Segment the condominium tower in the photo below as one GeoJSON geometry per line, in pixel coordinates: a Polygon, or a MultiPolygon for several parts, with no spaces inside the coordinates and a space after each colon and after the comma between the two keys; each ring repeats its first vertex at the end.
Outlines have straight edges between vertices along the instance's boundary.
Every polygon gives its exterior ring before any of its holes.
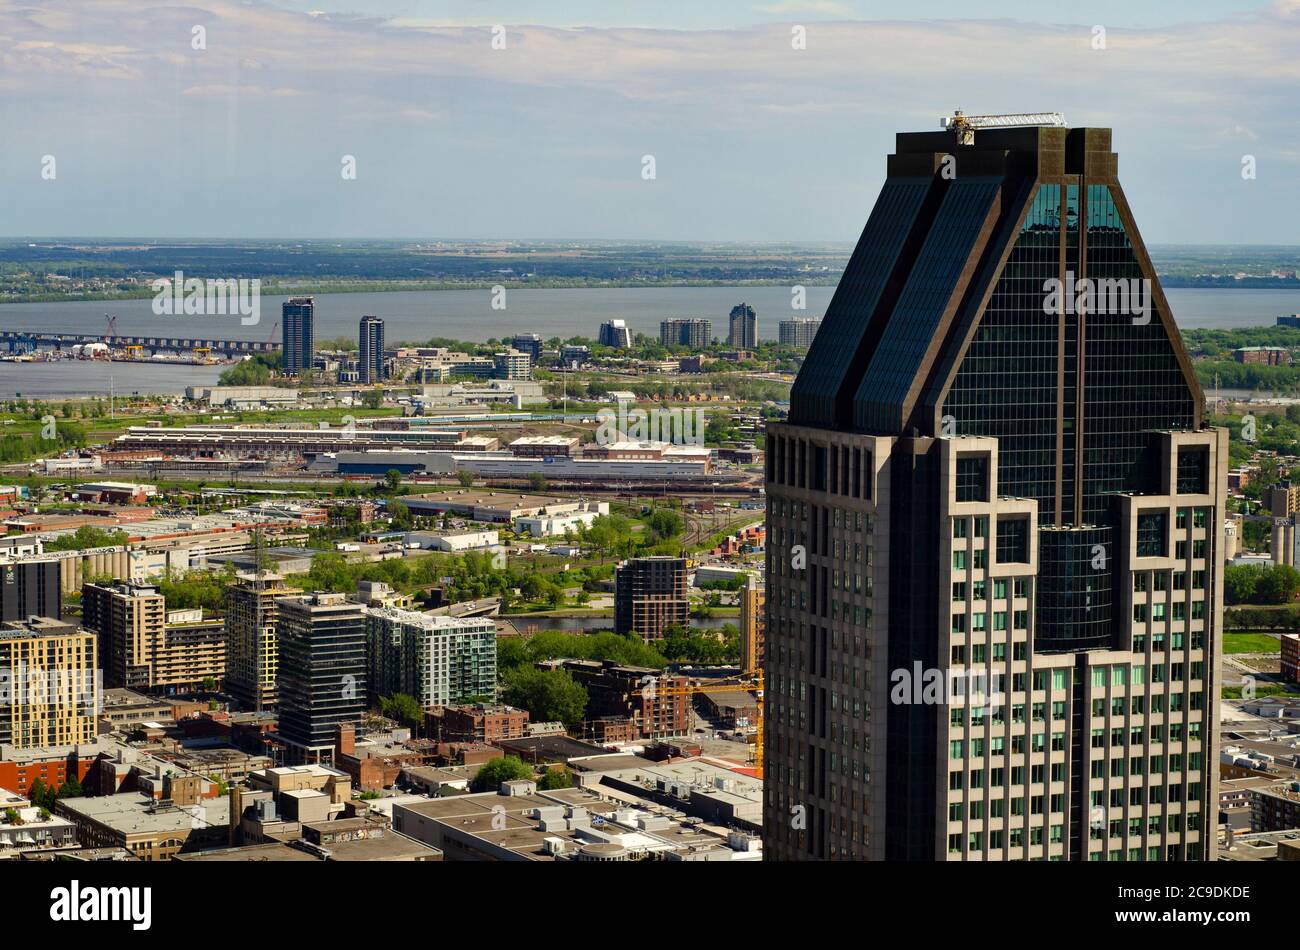
{"type": "Polygon", "coordinates": [[[315,354],[314,337],[314,299],[310,297],[291,297],[282,304],[282,370],[288,376],[300,376],[312,368],[315,354]]]}
{"type": "Polygon", "coordinates": [[[386,378],[385,353],[385,325],[383,320],[376,316],[364,316],[361,321],[359,331],[359,353],[358,362],[359,382],[366,384],[381,382],[386,378]]]}
{"type": "Polygon", "coordinates": [[[684,346],[694,349],[702,349],[708,347],[711,341],[711,323],[708,319],[674,318],[660,322],[660,343],[665,346],[684,346]]]}
{"type": "Polygon", "coordinates": [[[647,642],[663,638],[668,627],[685,627],[689,622],[688,577],[687,563],[684,558],[668,556],[654,556],[626,560],[615,569],[615,632],[635,634],[647,642]]]}
{"type": "Polygon", "coordinates": [[[752,349],[758,345],[758,325],[756,313],[753,307],[745,303],[741,303],[732,308],[729,315],[729,328],[728,341],[729,345],[744,349],[752,349]]]}
{"type": "Polygon", "coordinates": [[[968,145],[949,132],[899,134],[883,187],[793,388],[788,421],[768,428],[765,852],[775,859],[1163,861],[1214,859],[1216,823],[1216,668],[1221,615],[1227,433],[1205,426],[1203,397],[1121,186],[1109,129],[1028,127],[977,131],[968,145]]]}
{"type": "Polygon", "coordinates": [[[101,696],[95,633],[53,618],[35,617],[0,624],[0,670],[3,674],[5,701],[0,706],[0,745],[21,749],[74,745],[91,742],[96,738],[101,696]]]}
{"type": "Polygon", "coordinates": [[[273,710],[278,703],[279,646],[278,642],[279,598],[298,592],[284,584],[283,576],[265,571],[238,574],[236,583],[227,590],[225,615],[227,646],[225,689],[242,709],[259,712],[273,710]]]}
{"type": "Polygon", "coordinates": [[[778,325],[778,340],[780,345],[798,348],[809,348],[821,324],[821,320],[810,318],[794,318],[780,321],[778,325]]]}
{"type": "Polygon", "coordinates": [[[285,744],[288,764],[333,764],[340,726],[359,726],[366,699],[366,620],[363,607],[339,593],[317,593],[303,596],[281,597],[278,636],[280,653],[278,738],[285,744]]]}
{"type": "Polygon", "coordinates": [[[394,608],[367,608],[367,683],[371,697],[376,698],[400,693],[411,696],[423,707],[450,705],[495,698],[497,683],[496,645],[496,623],[490,618],[453,618],[394,608]]]}

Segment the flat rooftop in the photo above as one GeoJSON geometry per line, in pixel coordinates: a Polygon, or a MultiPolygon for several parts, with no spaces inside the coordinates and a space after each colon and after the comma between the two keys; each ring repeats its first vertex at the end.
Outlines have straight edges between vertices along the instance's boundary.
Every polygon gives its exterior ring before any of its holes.
{"type": "MultiPolygon", "coordinates": [[[[192,829],[196,817],[191,808],[182,806],[160,806],[156,801],[142,794],[132,792],[105,796],[62,799],[59,804],[60,809],[96,822],[126,835],[147,834],[192,829]]],[[[222,797],[202,800],[199,805],[204,814],[204,820],[208,826],[227,825],[229,821],[230,798],[222,797]]]]}

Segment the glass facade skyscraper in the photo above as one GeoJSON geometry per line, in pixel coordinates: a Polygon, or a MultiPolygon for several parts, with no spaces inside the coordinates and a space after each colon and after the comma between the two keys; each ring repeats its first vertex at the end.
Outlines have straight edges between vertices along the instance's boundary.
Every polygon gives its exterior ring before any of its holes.
{"type": "Polygon", "coordinates": [[[386,379],[385,348],[385,328],[384,321],[376,316],[364,316],[361,321],[359,335],[359,357],[358,361],[359,381],[364,384],[380,382],[386,379]]]}
{"type": "Polygon", "coordinates": [[[1215,700],[1221,615],[1227,434],[1204,426],[1203,398],[1122,190],[1109,129],[1027,128],[978,131],[968,146],[948,132],[899,134],[882,190],[794,385],[788,422],[769,427],[767,444],[768,552],[765,848],[772,858],[809,859],[1158,861],[1213,859],[1216,816],[1215,700]]]}
{"type": "Polygon", "coordinates": [[[293,297],[285,301],[282,306],[283,361],[282,366],[285,375],[299,376],[312,368],[314,359],[314,299],[310,297],[293,297]]]}

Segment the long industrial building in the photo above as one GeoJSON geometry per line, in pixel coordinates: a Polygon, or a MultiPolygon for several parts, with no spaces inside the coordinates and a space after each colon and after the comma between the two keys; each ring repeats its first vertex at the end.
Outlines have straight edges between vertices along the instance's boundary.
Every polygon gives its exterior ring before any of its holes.
{"type": "Polygon", "coordinates": [[[247,457],[297,459],[343,450],[359,451],[401,448],[441,448],[453,450],[465,440],[466,434],[463,429],[386,429],[366,427],[292,428],[237,426],[188,426],[171,428],[133,427],[112,443],[119,448],[154,451],[168,455],[188,455],[198,457],[247,457]]]}
{"type": "Polygon", "coordinates": [[[342,451],[317,463],[319,469],[345,475],[381,475],[392,469],[407,474],[449,475],[463,470],[487,478],[525,478],[537,472],[548,479],[596,482],[615,480],[664,479],[699,480],[716,477],[711,474],[711,450],[698,446],[661,445],[646,449],[645,457],[606,458],[554,455],[538,458],[506,452],[366,451],[342,451]]]}

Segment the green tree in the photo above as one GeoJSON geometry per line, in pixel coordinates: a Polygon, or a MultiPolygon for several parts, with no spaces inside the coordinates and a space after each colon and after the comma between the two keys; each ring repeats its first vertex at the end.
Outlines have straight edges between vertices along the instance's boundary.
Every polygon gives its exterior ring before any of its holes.
{"type": "Polygon", "coordinates": [[[533,768],[516,756],[507,755],[502,758],[494,759],[483,765],[471,783],[472,789],[477,792],[490,791],[497,789],[504,782],[523,779],[533,779],[534,773],[533,768]]]}
{"type": "Polygon", "coordinates": [[[682,515],[670,509],[658,508],[649,516],[648,525],[657,540],[666,540],[675,537],[683,532],[685,525],[682,515]]]}
{"type": "Polygon", "coordinates": [[[389,492],[396,492],[400,487],[402,479],[402,475],[400,471],[396,469],[389,469],[385,475],[385,485],[389,492]]]}
{"type": "Polygon", "coordinates": [[[384,401],[384,395],[382,391],[377,389],[365,392],[362,397],[363,406],[368,409],[373,410],[377,410],[383,407],[384,401]]]}
{"type": "Polygon", "coordinates": [[[417,730],[423,723],[424,717],[424,710],[415,698],[407,694],[396,693],[388,697],[381,697],[380,701],[381,711],[384,716],[397,721],[417,730]]]}
{"type": "Polygon", "coordinates": [[[83,789],[74,771],[67,775],[65,782],[58,788],[57,797],[59,799],[81,797],[83,794],[83,789]]]}
{"type": "Polygon", "coordinates": [[[546,478],[539,472],[531,472],[528,477],[528,481],[530,490],[536,493],[545,493],[549,487],[546,478]]]}
{"type": "Polygon", "coordinates": [[[386,507],[393,529],[408,531],[413,525],[413,518],[407,505],[399,499],[390,499],[387,503],[386,507]]]}
{"type": "Polygon", "coordinates": [[[528,711],[533,722],[579,723],[584,717],[588,699],[587,690],[565,670],[542,670],[531,667],[517,667],[506,675],[503,699],[509,704],[528,711]]]}
{"type": "Polygon", "coordinates": [[[1274,604],[1288,603],[1295,598],[1297,591],[1300,591],[1300,572],[1293,567],[1283,564],[1276,564],[1265,570],[1256,587],[1256,598],[1263,603],[1274,604]]]}
{"type": "Polygon", "coordinates": [[[566,766],[556,770],[549,770],[538,780],[537,785],[538,791],[563,789],[572,787],[572,776],[566,766]]]}
{"type": "Polygon", "coordinates": [[[50,795],[50,790],[39,777],[29,786],[28,797],[33,805],[41,806],[45,807],[50,795]]]}
{"type": "Polygon", "coordinates": [[[461,487],[468,488],[473,486],[475,479],[474,473],[468,470],[462,469],[457,472],[457,480],[461,487]]]}

